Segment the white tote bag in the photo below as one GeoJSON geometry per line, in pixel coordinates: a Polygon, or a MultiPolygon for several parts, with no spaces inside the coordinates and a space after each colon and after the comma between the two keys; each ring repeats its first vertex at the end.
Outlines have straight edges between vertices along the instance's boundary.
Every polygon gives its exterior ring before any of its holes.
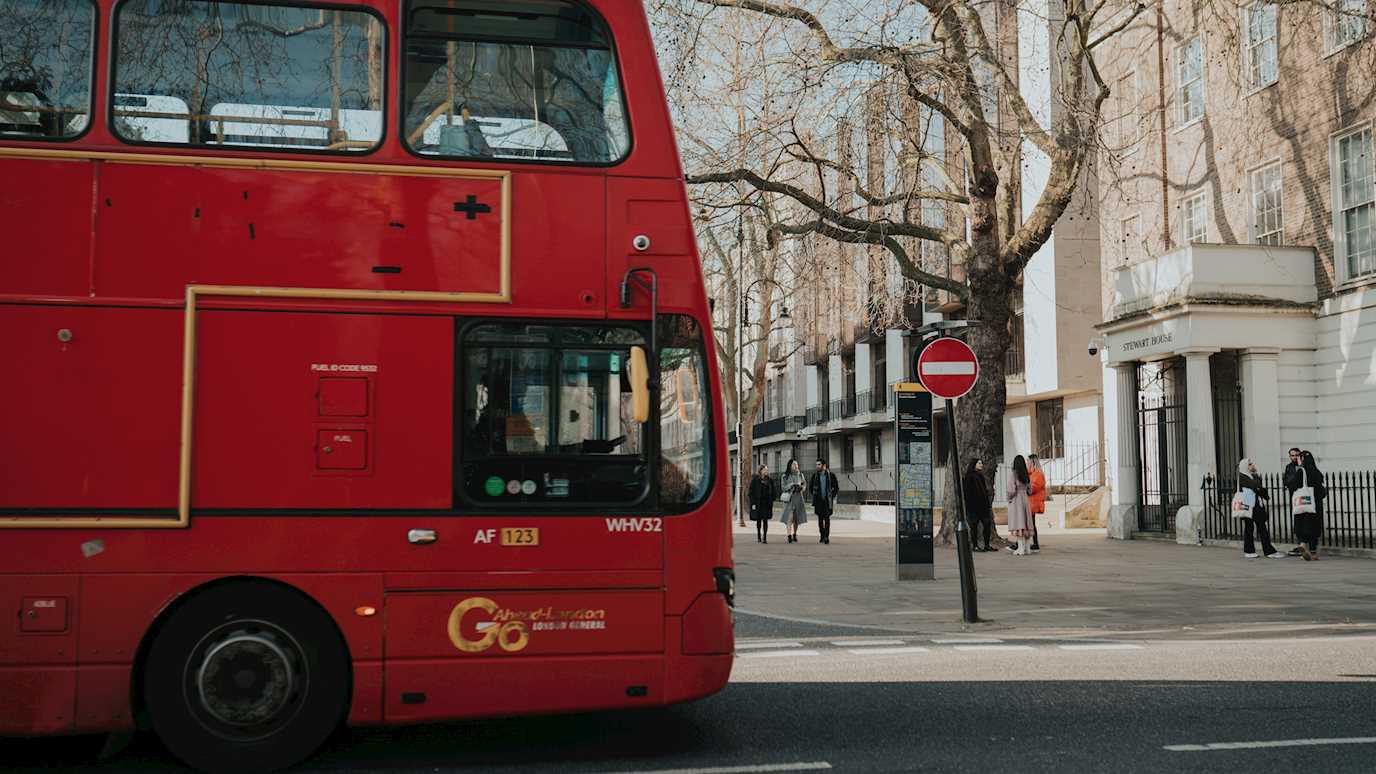
{"type": "Polygon", "coordinates": [[[1307,471],[1301,467],[1303,485],[1294,492],[1291,497],[1292,513],[1296,515],[1315,514],[1317,509],[1314,489],[1307,482],[1307,471]]]}
{"type": "Polygon", "coordinates": [[[1254,491],[1248,488],[1240,488],[1232,499],[1231,508],[1231,516],[1238,519],[1251,518],[1253,510],[1256,504],[1256,495],[1254,491]]]}

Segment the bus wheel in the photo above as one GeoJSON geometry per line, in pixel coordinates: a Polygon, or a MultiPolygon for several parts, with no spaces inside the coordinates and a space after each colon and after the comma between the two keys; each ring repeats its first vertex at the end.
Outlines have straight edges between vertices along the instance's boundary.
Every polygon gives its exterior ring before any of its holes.
{"type": "Polygon", "coordinates": [[[296,764],[316,750],[343,721],[350,691],[349,661],[344,644],[331,618],[299,593],[264,582],[232,582],[202,591],[175,612],[156,637],[149,652],[144,681],[144,700],[154,729],[169,751],[189,765],[208,771],[268,771],[296,764]]]}

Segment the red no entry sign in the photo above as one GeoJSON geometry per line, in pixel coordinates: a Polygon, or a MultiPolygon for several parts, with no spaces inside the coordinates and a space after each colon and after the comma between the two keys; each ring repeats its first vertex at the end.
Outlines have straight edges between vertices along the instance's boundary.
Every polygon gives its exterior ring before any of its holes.
{"type": "Polygon", "coordinates": [[[919,356],[917,366],[917,377],[924,387],[935,396],[947,399],[959,398],[968,393],[978,379],[979,368],[976,356],[972,349],[961,340],[952,338],[939,338],[926,346],[919,356]]]}

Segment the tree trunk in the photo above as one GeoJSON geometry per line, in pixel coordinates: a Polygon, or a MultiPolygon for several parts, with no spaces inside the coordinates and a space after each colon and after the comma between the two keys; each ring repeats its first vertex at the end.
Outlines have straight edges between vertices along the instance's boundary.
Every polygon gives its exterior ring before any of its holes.
{"type": "MultiPolygon", "coordinates": [[[[954,528],[961,509],[957,502],[959,490],[955,483],[971,460],[980,459],[985,462],[985,474],[993,497],[993,474],[997,463],[1008,464],[1000,459],[1003,452],[1003,421],[1007,398],[1005,378],[1005,354],[1012,340],[1008,328],[1011,315],[1009,299],[1011,284],[998,257],[997,240],[993,233],[982,234],[973,228],[972,252],[966,259],[969,296],[966,318],[977,323],[966,330],[965,340],[975,352],[979,365],[979,377],[970,392],[956,402],[956,433],[960,460],[949,460],[942,524],[937,539],[938,544],[947,544],[954,538],[954,528]]],[[[992,216],[984,225],[994,232],[992,216]]],[[[985,204],[992,213],[994,203],[991,198],[985,204]]]]}

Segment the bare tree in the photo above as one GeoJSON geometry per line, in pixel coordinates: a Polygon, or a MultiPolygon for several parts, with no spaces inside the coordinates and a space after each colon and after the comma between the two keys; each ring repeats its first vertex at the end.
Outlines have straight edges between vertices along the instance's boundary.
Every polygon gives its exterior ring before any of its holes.
{"type": "MultiPolygon", "coordinates": [[[[764,70],[787,70],[787,106],[773,105],[777,117],[749,155],[771,163],[690,165],[690,184],[741,184],[790,202],[766,228],[777,235],[819,235],[840,243],[877,246],[887,251],[904,280],[948,292],[964,306],[965,317],[978,323],[966,336],[980,360],[981,379],[956,412],[959,446],[970,456],[996,460],[1002,453],[1002,424],[1006,401],[1004,356],[1010,344],[1011,297],[1029,260],[1045,244],[1082,181],[1094,156],[1101,109],[1111,90],[1101,75],[1095,53],[1142,12],[1144,6],[1101,0],[1051,0],[1049,17],[1007,0],[898,0],[861,4],[820,2],[803,5],[760,0],[683,0],[673,9],[706,25],[723,12],[737,20],[758,17],[785,24],[775,40],[760,43],[773,52],[764,70]],[[833,156],[810,141],[799,126],[816,126],[820,107],[843,105],[848,94],[883,88],[897,117],[895,133],[923,133],[923,126],[936,120],[944,134],[939,152],[929,152],[929,137],[897,143],[901,173],[880,190],[870,186],[862,158],[833,156]],[[1027,100],[1020,90],[1019,43],[1036,36],[1019,36],[1019,25],[1041,30],[1051,92],[1045,102],[1027,100]],[[1025,156],[1035,156],[1047,172],[1034,201],[1026,200],[1020,176],[1025,156]],[[938,269],[913,254],[923,244],[938,246],[961,271],[938,269]],[[937,221],[921,215],[932,208],[950,215],[937,221]]],[[[684,23],[678,29],[686,51],[705,37],[684,23]]],[[[954,520],[944,519],[941,536],[949,538],[954,520]]]]}

